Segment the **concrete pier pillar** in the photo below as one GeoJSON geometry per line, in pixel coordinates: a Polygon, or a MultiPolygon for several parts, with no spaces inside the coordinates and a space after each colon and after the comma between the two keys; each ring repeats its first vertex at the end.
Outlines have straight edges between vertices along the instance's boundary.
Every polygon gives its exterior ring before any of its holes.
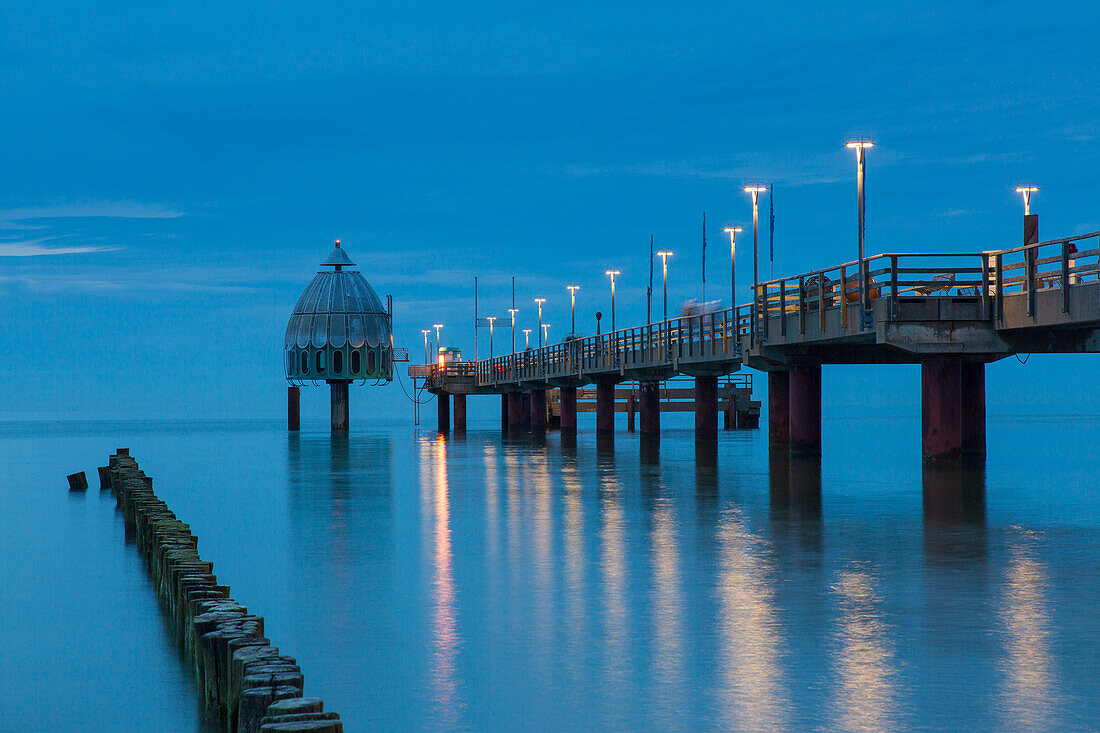
{"type": "Polygon", "coordinates": [[[349,382],[345,380],[334,380],[330,382],[331,404],[331,432],[347,432],[349,428],[348,393],[349,382]]]}
{"type": "Polygon", "coordinates": [[[445,433],[449,431],[450,427],[450,396],[445,393],[440,393],[436,395],[437,401],[437,428],[438,432],[445,433]]]}
{"type": "Polygon", "coordinates": [[[520,411],[520,426],[522,430],[526,431],[531,429],[531,418],[530,393],[526,392],[520,393],[520,402],[521,406],[520,411]]]}
{"type": "Polygon", "coordinates": [[[577,387],[562,387],[560,390],[560,403],[561,407],[560,422],[560,428],[563,433],[575,433],[577,429],[577,387]]]}
{"type": "Polygon", "coordinates": [[[821,455],[821,365],[795,367],[789,373],[789,429],[791,453],[801,455],[821,455]]]}
{"type": "Polygon", "coordinates": [[[501,399],[501,428],[502,432],[506,432],[509,428],[509,397],[507,393],[503,393],[500,395],[501,399]]]}
{"type": "Polygon", "coordinates": [[[628,432],[635,432],[635,417],[637,410],[637,406],[636,397],[632,394],[627,396],[627,428],[628,432]]]}
{"type": "Polygon", "coordinates": [[[960,418],[961,394],[961,358],[954,355],[931,355],[921,357],[922,447],[923,457],[936,461],[957,459],[961,455],[962,435],[962,422],[960,418]]]}
{"type": "Polygon", "coordinates": [[[640,386],[640,429],[643,436],[660,437],[660,382],[642,382],[640,386]]]}
{"type": "Polygon", "coordinates": [[[466,430],[466,395],[462,394],[455,394],[453,397],[453,429],[457,432],[466,430]]]}
{"type": "Polygon", "coordinates": [[[716,376],[695,377],[695,426],[696,440],[715,440],[717,436],[717,384],[718,380],[716,376]]]}
{"type": "Polygon", "coordinates": [[[296,386],[288,386],[288,407],[287,411],[288,421],[288,431],[300,431],[300,388],[296,386]]]}
{"type": "Polygon", "coordinates": [[[530,425],[532,431],[542,432],[546,430],[547,426],[547,414],[546,391],[542,389],[535,389],[530,392],[530,425]]]}
{"type": "Polygon", "coordinates": [[[768,373],[768,417],[769,443],[775,445],[784,445],[790,443],[790,371],[774,371],[768,373]]]}
{"type": "Polygon", "coordinates": [[[964,456],[981,457],[986,456],[986,407],[985,384],[985,364],[980,362],[961,362],[960,367],[960,393],[961,451],[964,456]]]}
{"type": "Polygon", "coordinates": [[[614,411],[615,405],[614,384],[610,382],[597,382],[596,389],[596,427],[597,433],[606,434],[614,434],[614,411]]]}
{"type": "Polygon", "coordinates": [[[523,415],[526,412],[525,397],[524,393],[518,392],[511,392],[506,395],[508,403],[508,429],[512,432],[518,432],[522,430],[524,426],[523,415]]]}

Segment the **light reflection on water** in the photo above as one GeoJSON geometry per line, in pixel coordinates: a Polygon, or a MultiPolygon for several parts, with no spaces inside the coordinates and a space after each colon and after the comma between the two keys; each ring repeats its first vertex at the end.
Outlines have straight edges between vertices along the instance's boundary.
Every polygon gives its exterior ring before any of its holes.
{"type": "MultiPolygon", "coordinates": [[[[1094,570],[1100,562],[1100,457],[1081,457],[1058,439],[1061,423],[990,423],[990,447],[1020,445],[1024,434],[1036,449],[1025,457],[993,453],[985,466],[922,466],[910,443],[888,440],[895,423],[854,421],[827,432],[845,438],[824,446],[824,461],[768,449],[765,431],[723,433],[716,448],[696,444],[691,431],[670,426],[657,444],[620,432],[612,443],[591,434],[503,437],[493,429],[452,437],[396,426],[339,439],[318,432],[287,436],[278,425],[44,427],[0,427],[5,473],[27,492],[0,494],[0,537],[10,562],[0,588],[33,589],[42,607],[104,608],[121,597],[99,589],[133,586],[140,579],[108,502],[57,493],[58,461],[67,469],[96,465],[116,445],[131,445],[171,506],[191,523],[234,595],[266,617],[270,636],[302,665],[309,689],[345,718],[349,729],[617,729],[700,730],[1088,729],[1100,713],[1091,649],[1100,641],[1100,582],[1094,570]],[[76,532],[103,565],[96,585],[68,567],[79,560],[40,541],[76,532]],[[879,449],[856,454],[847,448],[874,439],[879,449]],[[29,515],[17,507],[27,501],[41,509],[29,515]]],[[[14,664],[38,670],[40,653],[60,657],[72,638],[131,638],[112,616],[97,617],[95,630],[73,614],[64,635],[22,613],[8,614],[0,650],[14,664]]],[[[137,652],[175,679],[170,707],[139,696],[135,708],[113,713],[160,729],[195,730],[196,720],[175,721],[192,707],[186,671],[161,649],[137,652]]],[[[3,687],[19,713],[40,713],[21,706],[36,687],[10,676],[3,687]]],[[[81,688],[57,674],[47,677],[61,698],[85,703],[81,688]]],[[[113,679],[132,687],[143,683],[116,665],[113,679]]],[[[143,587],[120,596],[149,610],[143,587]]],[[[51,718],[55,729],[72,728],[62,709],[51,718]]],[[[5,597],[2,608],[19,609],[22,595],[5,597]]],[[[142,638],[164,644],[146,624],[142,638]]],[[[1078,429],[1100,435],[1097,420],[1078,429]]]]}

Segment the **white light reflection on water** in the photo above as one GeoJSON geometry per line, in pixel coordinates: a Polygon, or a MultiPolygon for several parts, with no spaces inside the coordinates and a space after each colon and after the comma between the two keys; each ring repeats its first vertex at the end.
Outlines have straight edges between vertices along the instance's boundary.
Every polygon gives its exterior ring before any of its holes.
{"type": "Polygon", "coordinates": [[[1004,630],[1007,658],[1004,663],[1002,696],[1006,727],[1034,730],[1050,729],[1057,706],[1056,693],[1058,686],[1051,654],[1049,637],[1052,624],[1046,601],[1047,578],[1044,566],[1034,557],[1036,533],[1026,532],[1008,547],[1008,565],[1005,578],[1006,586],[1000,613],[1004,630]]]}
{"type": "Polygon", "coordinates": [[[656,652],[654,660],[656,691],[662,709],[666,711],[678,711],[685,702],[682,613],[683,607],[680,550],[675,532],[678,524],[670,506],[654,510],[651,536],[653,572],[653,617],[656,652]]]}
{"type": "Polygon", "coordinates": [[[789,699],[780,665],[781,643],[780,628],[774,607],[774,593],[769,579],[770,567],[760,541],[747,529],[738,509],[731,509],[723,515],[718,529],[721,557],[718,597],[720,608],[719,629],[722,641],[721,659],[727,728],[734,730],[775,730],[787,728],[789,713],[789,699]]]}
{"type": "Polygon", "coordinates": [[[605,671],[609,685],[620,691],[627,690],[630,679],[628,637],[628,606],[626,598],[626,561],[624,541],[624,521],[619,482],[613,465],[599,467],[598,490],[600,500],[599,559],[603,601],[602,618],[604,623],[605,643],[604,649],[605,671]]]}
{"type": "Polygon", "coordinates": [[[454,729],[461,718],[463,705],[459,695],[456,660],[460,650],[460,637],[457,620],[450,519],[450,501],[447,468],[447,439],[441,435],[433,439],[420,442],[422,505],[429,510],[432,569],[431,598],[431,612],[432,648],[430,682],[433,713],[429,718],[437,729],[454,729]]]}
{"type": "Polygon", "coordinates": [[[835,714],[839,719],[834,726],[839,729],[855,731],[890,731],[899,729],[896,721],[895,658],[890,640],[893,633],[885,622],[881,599],[876,592],[872,573],[860,564],[853,564],[850,570],[841,571],[832,589],[839,597],[839,627],[836,633],[838,645],[835,664],[837,675],[833,705],[835,714]]]}
{"type": "Polygon", "coordinates": [[[589,617],[586,601],[586,569],[587,561],[584,550],[585,514],[581,497],[582,487],[574,461],[566,461],[562,467],[562,477],[565,489],[564,500],[564,515],[565,591],[566,616],[569,622],[564,625],[571,660],[577,660],[585,650],[583,646],[587,638],[589,617]]]}

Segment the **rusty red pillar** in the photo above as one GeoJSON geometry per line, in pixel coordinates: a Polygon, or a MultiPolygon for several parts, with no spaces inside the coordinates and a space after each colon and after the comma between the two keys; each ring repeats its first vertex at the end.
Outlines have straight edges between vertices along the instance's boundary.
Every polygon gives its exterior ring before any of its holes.
{"type": "Polygon", "coordinates": [[[300,388],[296,386],[288,386],[288,431],[300,431],[300,388]]]}
{"type": "Polygon", "coordinates": [[[334,380],[330,383],[331,407],[330,412],[331,432],[347,432],[349,427],[348,391],[349,380],[334,380]]]}
{"type": "Polygon", "coordinates": [[[961,456],[962,434],[962,422],[960,418],[960,408],[962,400],[961,385],[961,357],[953,355],[930,355],[921,357],[922,421],[922,453],[925,458],[936,460],[953,460],[961,456]]]}
{"type": "Polygon", "coordinates": [[[448,432],[450,428],[450,396],[445,393],[439,393],[436,395],[437,401],[437,431],[443,433],[448,432]]]}
{"type": "Polygon", "coordinates": [[[560,422],[560,430],[564,433],[575,433],[577,429],[577,387],[560,387],[560,403],[561,407],[560,422]]]}
{"type": "Polygon", "coordinates": [[[614,434],[614,416],[615,406],[614,383],[601,381],[596,383],[596,427],[597,433],[606,434],[614,434]]]}
{"type": "Polygon", "coordinates": [[[640,386],[640,430],[642,435],[656,437],[660,436],[660,382],[642,382],[640,386]]]}
{"type": "Polygon", "coordinates": [[[530,396],[530,426],[533,431],[545,431],[547,427],[547,412],[546,391],[542,389],[536,389],[531,391],[530,396]]]}
{"type": "Polygon", "coordinates": [[[466,394],[455,394],[453,397],[454,407],[453,409],[454,431],[466,431],[466,394]]]}
{"type": "Polygon", "coordinates": [[[507,393],[503,393],[500,395],[501,399],[501,411],[500,415],[501,419],[501,428],[502,432],[507,431],[509,427],[509,397],[507,393]]]}
{"type": "Polygon", "coordinates": [[[821,455],[821,365],[795,367],[789,373],[789,434],[792,453],[804,455],[821,455]]]}
{"type": "Polygon", "coordinates": [[[523,414],[527,412],[525,402],[525,394],[520,392],[511,392],[506,395],[508,403],[508,429],[513,432],[518,432],[522,430],[524,426],[523,414]]]}
{"type": "Polygon", "coordinates": [[[960,367],[960,392],[961,450],[963,455],[977,457],[986,455],[986,407],[985,384],[985,364],[980,362],[961,362],[960,367]]]}
{"type": "Polygon", "coordinates": [[[790,440],[790,371],[774,371],[768,373],[768,419],[769,443],[775,445],[788,444],[790,440]]]}
{"type": "Polygon", "coordinates": [[[718,378],[714,376],[701,376],[695,378],[695,426],[696,440],[715,440],[717,436],[718,425],[717,414],[717,386],[718,378]]]}

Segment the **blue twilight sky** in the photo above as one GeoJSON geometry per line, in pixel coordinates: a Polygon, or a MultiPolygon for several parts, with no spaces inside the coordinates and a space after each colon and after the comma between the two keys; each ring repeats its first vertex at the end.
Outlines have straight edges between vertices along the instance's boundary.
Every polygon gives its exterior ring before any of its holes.
{"type": "MultiPolygon", "coordinates": [[[[0,341],[5,359],[2,411],[9,416],[282,416],[281,348],[286,317],[335,237],[340,237],[379,293],[394,296],[397,341],[422,356],[421,327],[444,322],[446,340],[472,353],[472,275],[480,275],[482,312],[506,316],[514,274],[521,323],[534,324],[534,297],[545,296],[552,339],[568,332],[568,282],[581,284],[578,331],[592,332],[592,312],[609,307],[605,268],[620,268],[619,324],[644,320],[649,235],[677,253],[670,262],[671,302],[699,296],[701,214],[708,212],[708,279],[720,293],[728,278],[721,226],[752,221],[745,181],[776,183],[776,274],[852,260],[855,245],[854,162],[842,141],[856,132],[876,137],[868,174],[868,251],[975,250],[1015,245],[1020,236],[1020,202],[1011,189],[1022,180],[1042,185],[1034,204],[1045,237],[1100,230],[1100,14],[1092,2],[598,3],[431,2],[377,3],[70,3],[9,1],[0,5],[0,341]]],[[[989,369],[992,410],[1097,408],[1094,356],[1002,361],[989,369]]],[[[917,374],[914,367],[832,367],[826,369],[826,413],[918,410],[917,374]]],[[[358,388],[352,415],[404,406],[401,390],[358,388]]],[[[317,389],[303,398],[308,415],[321,415],[328,398],[317,389]]],[[[739,250],[739,273],[751,273],[750,249],[739,250]]]]}

